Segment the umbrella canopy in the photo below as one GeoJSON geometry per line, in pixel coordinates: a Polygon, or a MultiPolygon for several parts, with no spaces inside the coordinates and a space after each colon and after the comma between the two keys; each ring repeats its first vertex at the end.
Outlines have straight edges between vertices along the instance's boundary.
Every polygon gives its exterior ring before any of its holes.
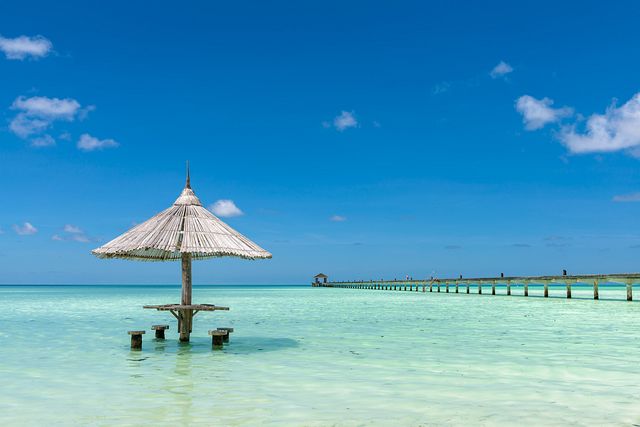
{"type": "Polygon", "coordinates": [[[91,252],[99,258],[118,258],[145,261],[157,261],[180,260],[184,254],[190,254],[192,259],[202,259],[229,256],[251,259],[272,258],[271,254],[226,224],[202,206],[200,201],[191,188],[189,174],[187,171],[187,184],[172,206],[91,252]]]}

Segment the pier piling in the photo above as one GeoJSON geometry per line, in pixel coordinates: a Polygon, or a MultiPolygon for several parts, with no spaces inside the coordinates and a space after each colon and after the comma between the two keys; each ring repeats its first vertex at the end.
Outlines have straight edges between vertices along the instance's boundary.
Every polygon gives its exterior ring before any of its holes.
{"type": "Polygon", "coordinates": [[[128,333],[131,337],[131,349],[134,350],[141,350],[142,348],[142,335],[146,333],[145,332],[144,330],[137,330],[133,331],[128,331],[128,333]]]}
{"type": "Polygon", "coordinates": [[[155,331],[155,338],[158,339],[165,339],[165,330],[169,329],[169,325],[152,325],[151,329],[155,331]]]}
{"type": "Polygon", "coordinates": [[[219,330],[210,330],[208,334],[212,336],[212,347],[215,349],[219,349],[223,348],[224,339],[225,335],[229,335],[227,331],[219,330]]]}
{"type": "Polygon", "coordinates": [[[223,342],[229,342],[230,335],[233,331],[234,333],[234,328],[227,327],[223,327],[221,328],[217,328],[218,331],[224,331],[228,332],[223,337],[223,342]]]}

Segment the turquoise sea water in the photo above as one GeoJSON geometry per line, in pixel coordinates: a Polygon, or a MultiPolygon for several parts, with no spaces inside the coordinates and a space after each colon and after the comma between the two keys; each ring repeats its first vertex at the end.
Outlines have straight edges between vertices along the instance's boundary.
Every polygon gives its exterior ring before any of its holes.
{"type": "Polygon", "coordinates": [[[145,304],[178,302],[179,287],[0,286],[0,426],[240,425],[345,426],[378,425],[640,425],[640,303],[624,301],[624,289],[601,286],[601,301],[590,300],[591,289],[573,286],[574,300],[563,299],[563,288],[552,289],[552,299],[540,298],[542,290],[530,285],[530,297],[405,292],[298,287],[195,287],[193,301],[229,306],[230,312],[199,313],[195,320],[191,344],[179,345],[172,315],[140,308],[145,304]],[[222,351],[212,351],[208,330],[222,325],[236,328],[229,345],[222,351]],[[147,328],[142,352],[131,352],[127,329],[147,328]],[[170,323],[167,341],[156,341],[148,327],[155,323],[170,323]]]}

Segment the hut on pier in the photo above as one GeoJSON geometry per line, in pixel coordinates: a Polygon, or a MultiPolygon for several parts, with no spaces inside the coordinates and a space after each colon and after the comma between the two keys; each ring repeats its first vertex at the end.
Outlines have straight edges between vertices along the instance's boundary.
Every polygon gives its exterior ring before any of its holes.
{"type": "Polygon", "coordinates": [[[180,195],[172,206],[91,252],[99,258],[117,258],[141,261],[181,261],[182,269],[182,295],[180,304],[169,304],[143,307],[171,312],[177,319],[180,341],[189,341],[193,316],[200,311],[228,310],[228,308],[207,304],[192,304],[192,283],[191,274],[192,260],[231,256],[252,260],[257,259],[272,258],[271,254],[226,224],[202,206],[200,201],[191,188],[188,163],[186,184],[180,195]]]}
{"type": "Polygon", "coordinates": [[[314,283],[317,284],[323,283],[327,283],[328,277],[328,276],[322,273],[320,273],[315,276],[314,277],[314,283]]]}

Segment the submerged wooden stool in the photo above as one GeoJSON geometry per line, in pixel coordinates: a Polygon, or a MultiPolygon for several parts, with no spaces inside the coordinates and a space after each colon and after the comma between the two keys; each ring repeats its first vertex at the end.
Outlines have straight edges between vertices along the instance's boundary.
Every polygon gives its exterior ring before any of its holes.
{"type": "Polygon", "coordinates": [[[134,350],[141,350],[142,348],[142,335],[145,334],[145,331],[135,330],[137,331],[128,331],[128,334],[131,335],[131,349],[134,350]]]}
{"type": "Polygon", "coordinates": [[[151,329],[155,331],[155,335],[156,339],[165,339],[165,330],[169,329],[169,325],[152,325],[151,329]]]}
{"type": "Polygon", "coordinates": [[[226,331],[227,333],[228,334],[224,336],[223,339],[224,342],[229,342],[230,334],[234,332],[234,328],[224,327],[222,328],[217,328],[218,331],[226,331]]]}
{"type": "Polygon", "coordinates": [[[215,348],[221,348],[223,347],[224,337],[229,335],[227,331],[219,330],[210,330],[208,334],[212,336],[212,347],[215,348]]]}

